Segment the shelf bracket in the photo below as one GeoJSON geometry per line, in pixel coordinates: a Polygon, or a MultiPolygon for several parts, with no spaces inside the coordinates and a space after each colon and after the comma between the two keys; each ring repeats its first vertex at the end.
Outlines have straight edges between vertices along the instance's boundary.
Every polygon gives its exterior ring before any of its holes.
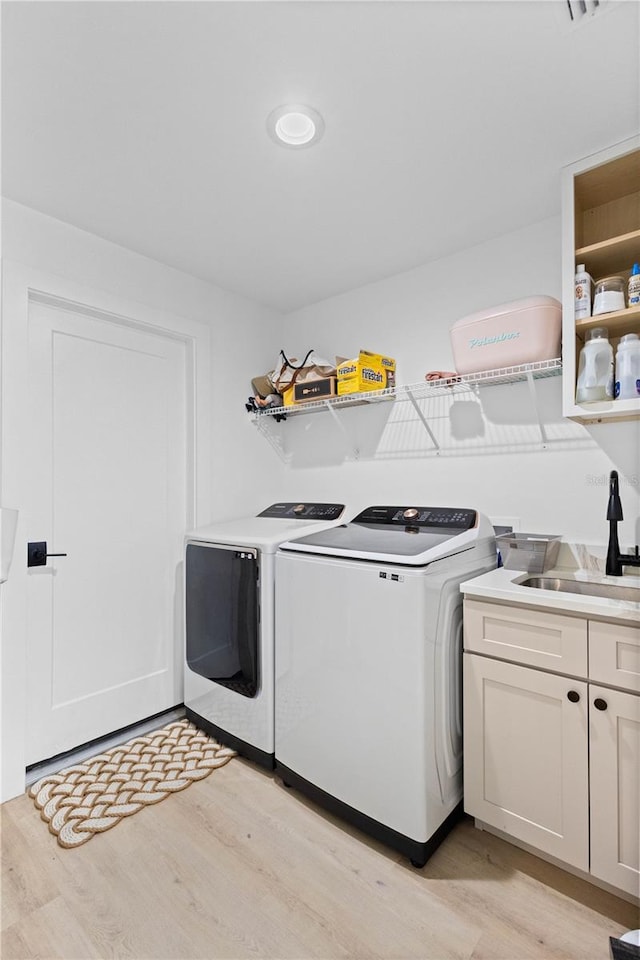
{"type": "Polygon", "coordinates": [[[324,400],[324,405],[329,411],[334,421],[342,433],[348,445],[353,450],[354,459],[359,460],[360,452],[359,448],[353,445],[344,424],[339,416],[330,400],[324,400]]]}
{"type": "Polygon", "coordinates": [[[425,417],[410,387],[405,386],[405,392],[413,406],[416,413],[423,425],[430,438],[434,448],[439,451],[440,450],[440,446],[425,417]]]}
{"type": "Polygon", "coordinates": [[[287,454],[284,445],[284,435],[274,431],[273,426],[273,418],[271,417],[258,415],[253,418],[255,427],[264,439],[266,439],[277,454],[283,460],[287,460],[287,454]]]}
{"type": "Polygon", "coordinates": [[[548,443],[548,439],[544,425],[541,420],[538,402],[538,395],[534,379],[533,373],[530,371],[526,373],[526,377],[532,401],[536,416],[543,446],[548,443]]]}

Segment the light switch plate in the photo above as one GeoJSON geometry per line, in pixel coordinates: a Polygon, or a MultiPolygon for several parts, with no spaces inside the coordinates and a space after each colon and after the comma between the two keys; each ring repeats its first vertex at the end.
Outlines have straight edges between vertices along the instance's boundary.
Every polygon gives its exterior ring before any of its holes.
{"type": "Polygon", "coordinates": [[[493,516],[489,518],[497,535],[505,533],[520,532],[520,518],[512,517],[493,516]]]}

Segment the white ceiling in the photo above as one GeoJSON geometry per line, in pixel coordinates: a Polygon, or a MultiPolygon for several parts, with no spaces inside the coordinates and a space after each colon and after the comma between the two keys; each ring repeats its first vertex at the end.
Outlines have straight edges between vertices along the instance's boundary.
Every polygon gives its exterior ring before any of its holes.
{"type": "Polygon", "coordinates": [[[466,0],[270,2],[92,2],[3,2],[2,32],[3,195],[223,287],[286,311],[404,270],[560,212],[560,166],[628,137],[639,129],[639,3],[603,0],[600,13],[571,28],[565,0],[466,0]],[[316,146],[299,151],[278,147],[266,134],[265,119],[273,108],[285,102],[304,102],[322,112],[326,133],[316,146]]]}

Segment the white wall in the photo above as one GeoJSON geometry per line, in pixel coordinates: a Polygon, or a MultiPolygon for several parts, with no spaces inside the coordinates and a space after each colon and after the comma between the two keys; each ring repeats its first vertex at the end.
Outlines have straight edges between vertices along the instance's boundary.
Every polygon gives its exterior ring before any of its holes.
{"type": "MultiPolygon", "coordinates": [[[[432,407],[445,442],[439,455],[428,453],[429,439],[415,416],[393,409],[394,403],[347,410],[340,416],[347,436],[326,412],[290,420],[271,432],[283,442],[282,460],[287,466],[283,496],[345,500],[357,507],[376,502],[474,506],[494,518],[519,519],[519,530],[562,534],[574,542],[605,544],[609,532],[605,520],[608,472],[615,467],[621,472],[621,491],[626,520],[621,529],[621,544],[638,542],[640,467],[637,422],[584,427],[562,419],[560,377],[538,382],[538,396],[544,425],[550,439],[544,448],[526,383],[484,389],[483,422],[475,425],[484,438],[455,439],[461,428],[442,407],[432,407]],[[353,446],[360,449],[360,460],[354,459],[353,446]]],[[[543,294],[561,298],[561,239],[559,218],[552,218],[460,253],[294,312],[285,318],[284,345],[300,356],[309,345],[324,355],[353,357],[362,348],[391,355],[398,360],[398,383],[420,382],[428,370],[455,370],[448,329],[454,321],[476,311],[522,297],[543,294]]]]}
{"type": "Polygon", "coordinates": [[[260,509],[280,496],[280,462],[264,445],[246,414],[244,403],[250,392],[250,377],[262,372],[263,358],[272,356],[274,344],[279,342],[280,314],[276,311],[228,292],[12,201],[2,200],[2,252],[3,258],[126,300],[132,300],[189,320],[203,322],[212,328],[211,349],[212,382],[206,386],[211,406],[211,483],[209,516],[199,515],[198,523],[206,523],[213,519],[248,514],[260,509]]]}

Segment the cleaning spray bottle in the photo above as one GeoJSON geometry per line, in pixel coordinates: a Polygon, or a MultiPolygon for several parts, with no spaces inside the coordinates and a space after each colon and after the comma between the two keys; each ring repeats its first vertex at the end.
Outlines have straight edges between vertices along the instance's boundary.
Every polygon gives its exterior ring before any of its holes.
{"type": "Polygon", "coordinates": [[[591,311],[593,280],[590,274],[586,271],[584,263],[576,265],[575,284],[575,320],[587,318],[591,316],[591,311]]]}

